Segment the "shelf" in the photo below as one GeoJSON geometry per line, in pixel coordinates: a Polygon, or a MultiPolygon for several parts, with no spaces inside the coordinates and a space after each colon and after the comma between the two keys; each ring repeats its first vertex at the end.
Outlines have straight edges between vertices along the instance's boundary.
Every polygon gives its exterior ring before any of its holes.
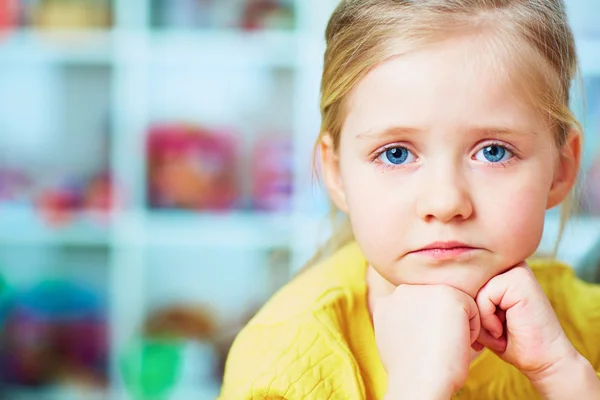
{"type": "Polygon", "coordinates": [[[290,245],[292,225],[291,217],[286,214],[281,214],[246,212],[237,212],[218,214],[204,214],[183,212],[161,211],[154,211],[148,213],[143,219],[140,229],[140,236],[146,245],[156,247],[170,246],[187,247],[205,247],[229,249],[252,249],[269,248],[290,245]]]}
{"type": "Polygon", "coordinates": [[[128,246],[173,247],[207,247],[227,249],[267,249],[275,247],[302,246],[311,246],[320,228],[322,220],[312,216],[299,217],[281,213],[241,211],[225,212],[220,214],[186,211],[161,211],[129,212],[116,215],[112,226],[102,220],[102,216],[87,212],[78,213],[68,223],[54,227],[43,220],[38,212],[27,207],[16,207],[0,206],[0,245],[56,245],[80,247],[100,247],[116,245],[128,246]]]}
{"type": "Polygon", "coordinates": [[[101,247],[109,245],[109,230],[107,224],[101,220],[102,216],[92,213],[81,213],[75,216],[68,223],[54,227],[45,222],[37,212],[28,207],[18,207],[0,206],[0,245],[54,245],[92,247],[101,247]]]}
{"type": "Polygon", "coordinates": [[[5,398],[12,400],[103,400],[107,398],[108,392],[97,390],[61,387],[53,387],[37,389],[22,387],[10,387],[0,391],[0,395],[8,396],[5,398]]]}
{"type": "Polygon", "coordinates": [[[176,65],[181,65],[182,59],[187,65],[191,64],[201,67],[211,66],[215,67],[253,67],[294,68],[296,64],[296,56],[298,48],[298,37],[294,31],[265,31],[249,32],[232,30],[216,31],[159,30],[150,34],[149,45],[149,55],[151,63],[163,66],[176,65]]]}
{"type": "MultiPolygon", "coordinates": [[[[310,36],[303,40],[303,35],[296,31],[276,30],[259,31],[225,30],[186,30],[180,29],[132,30],[39,30],[26,28],[7,32],[0,32],[0,64],[21,63],[60,63],[90,65],[111,65],[115,59],[114,50],[118,43],[128,43],[134,46],[146,42],[148,46],[148,59],[151,63],[159,65],[180,65],[182,59],[187,63],[202,66],[218,66],[289,68],[295,68],[298,64],[298,52],[305,40],[310,40],[304,45],[311,45],[310,36]]],[[[577,41],[583,75],[600,75],[600,38],[584,38],[577,41]]]]}
{"type": "MultiPolygon", "coordinates": [[[[295,68],[299,40],[296,31],[262,31],[250,32],[234,30],[207,30],[203,31],[187,30],[82,30],[46,31],[31,29],[20,29],[13,32],[1,32],[0,37],[0,64],[45,63],[58,63],[92,65],[111,65],[116,58],[115,51],[117,46],[136,49],[136,54],[143,56],[144,46],[147,45],[149,62],[160,66],[181,65],[182,60],[187,64],[203,66],[267,67],[276,68],[295,68]]],[[[125,52],[122,56],[129,60],[133,53],[125,52]]]]}
{"type": "MultiPolygon", "coordinates": [[[[92,390],[62,387],[34,389],[32,388],[10,388],[0,391],[0,396],[5,395],[6,399],[15,400],[104,400],[108,399],[110,394],[108,391],[92,390]]],[[[203,386],[191,387],[177,387],[169,397],[170,400],[186,400],[190,399],[201,400],[213,400],[220,394],[220,385],[216,383],[208,383],[203,386]]],[[[120,398],[130,398],[126,390],[121,389],[120,398]]]]}
{"type": "Polygon", "coordinates": [[[13,32],[3,32],[0,36],[0,63],[4,64],[37,63],[50,63],[91,64],[95,65],[110,64],[112,60],[112,51],[115,40],[115,35],[112,31],[102,30],[65,30],[47,31],[31,29],[20,29],[13,32]]]}

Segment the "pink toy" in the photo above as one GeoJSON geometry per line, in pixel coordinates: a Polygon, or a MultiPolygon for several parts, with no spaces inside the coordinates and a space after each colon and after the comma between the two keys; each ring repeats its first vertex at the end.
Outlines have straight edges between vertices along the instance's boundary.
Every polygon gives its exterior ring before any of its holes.
{"type": "Polygon", "coordinates": [[[582,210],[587,213],[594,215],[600,215],[600,155],[599,155],[585,176],[584,188],[582,195],[582,210]]]}
{"type": "Polygon", "coordinates": [[[289,211],[291,207],[293,184],[293,152],[291,140],[283,137],[278,137],[274,138],[265,138],[258,141],[254,149],[253,158],[253,188],[252,192],[253,206],[255,209],[272,211],[289,211]]]}
{"type": "Polygon", "coordinates": [[[26,198],[32,187],[33,183],[30,177],[20,171],[9,169],[0,169],[0,202],[26,202],[26,198]]]}
{"type": "Polygon", "coordinates": [[[149,202],[152,207],[177,208],[201,210],[226,210],[234,207],[239,194],[236,181],[236,148],[233,136],[226,132],[213,132],[197,127],[181,124],[159,125],[151,128],[148,141],[148,178],[149,202]]]}

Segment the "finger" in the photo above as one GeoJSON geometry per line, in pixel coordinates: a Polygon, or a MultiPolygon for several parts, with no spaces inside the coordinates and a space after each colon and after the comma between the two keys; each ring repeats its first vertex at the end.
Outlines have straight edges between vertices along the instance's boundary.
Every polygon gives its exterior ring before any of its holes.
{"type": "Polygon", "coordinates": [[[527,284],[527,282],[537,282],[529,266],[525,263],[522,263],[517,266],[491,279],[480,291],[477,296],[484,295],[495,305],[505,311],[517,305],[522,299],[520,293],[527,284]]]}
{"type": "Polygon", "coordinates": [[[506,323],[506,312],[499,307],[497,307],[496,314],[503,325],[506,323]]]}
{"type": "Polygon", "coordinates": [[[490,349],[498,353],[504,353],[507,346],[507,342],[505,337],[503,336],[499,338],[494,338],[486,329],[481,329],[480,335],[477,340],[477,342],[490,349]]]}
{"type": "Polygon", "coordinates": [[[479,310],[482,327],[486,330],[496,339],[501,337],[504,330],[503,323],[497,314],[497,306],[488,294],[487,287],[484,287],[476,297],[476,302],[479,310]]]}
{"type": "Polygon", "coordinates": [[[477,352],[479,352],[483,350],[485,346],[482,344],[478,342],[474,342],[471,346],[471,348],[477,352]]]}
{"type": "Polygon", "coordinates": [[[470,343],[472,344],[476,342],[479,336],[481,328],[480,313],[476,303],[470,296],[464,294],[465,301],[468,308],[466,309],[468,316],[469,321],[470,337],[470,343]]]}
{"type": "MultiPolygon", "coordinates": [[[[470,343],[472,344],[476,342],[478,337],[479,337],[481,329],[481,325],[479,312],[475,312],[475,313],[472,318],[469,319],[470,337],[470,343]]],[[[474,301],[473,304],[475,304],[474,301]]],[[[476,305],[475,308],[476,310],[476,305]]]]}

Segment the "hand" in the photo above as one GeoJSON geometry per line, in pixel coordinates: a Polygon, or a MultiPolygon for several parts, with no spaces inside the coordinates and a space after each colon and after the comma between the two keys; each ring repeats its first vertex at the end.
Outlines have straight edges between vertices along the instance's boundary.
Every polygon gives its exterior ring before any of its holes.
{"type": "Polygon", "coordinates": [[[375,301],[373,315],[375,336],[381,359],[388,373],[388,397],[393,394],[394,398],[437,399],[448,399],[463,386],[467,378],[470,362],[470,349],[479,336],[480,322],[477,307],[473,299],[465,293],[448,286],[435,286],[401,285],[390,295],[375,301]]]}
{"type": "Polygon", "coordinates": [[[577,358],[578,354],[566,336],[553,310],[549,301],[528,265],[524,262],[510,270],[491,279],[477,294],[476,299],[480,315],[482,328],[478,342],[494,351],[505,361],[513,365],[526,375],[539,390],[537,385],[552,379],[551,375],[560,370],[565,363],[577,358]]]}

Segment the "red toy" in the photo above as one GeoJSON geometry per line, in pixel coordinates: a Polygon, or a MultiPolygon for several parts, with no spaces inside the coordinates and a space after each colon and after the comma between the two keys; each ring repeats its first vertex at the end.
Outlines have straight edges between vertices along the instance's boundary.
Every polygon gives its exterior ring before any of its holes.
{"type": "Polygon", "coordinates": [[[81,195],[80,197],[81,186],[78,182],[73,181],[45,189],[37,200],[37,205],[38,209],[41,213],[42,217],[49,225],[56,226],[63,225],[71,221],[76,212],[82,208],[81,195]]]}
{"type": "Polygon", "coordinates": [[[251,0],[246,3],[241,23],[242,28],[246,30],[273,29],[291,29],[293,24],[293,12],[282,1],[270,0],[251,0]]]}
{"type": "Polygon", "coordinates": [[[201,210],[225,210],[233,208],[238,198],[238,191],[236,179],[236,148],[233,136],[227,132],[213,132],[197,127],[181,124],[155,126],[150,129],[148,144],[148,192],[149,202],[152,207],[165,208],[177,208],[201,210]]]}
{"type": "Polygon", "coordinates": [[[18,0],[0,0],[0,31],[6,31],[12,28],[17,25],[18,21],[18,0]]]}
{"type": "Polygon", "coordinates": [[[112,178],[108,171],[103,171],[89,179],[81,180],[73,179],[45,189],[37,200],[37,206],[45,221],[51,225],[56,226],[63,225],[70,222],[79,212],[92,212],[95,221],[106,222],[111,210],[115,206],[114,196],[115,186],[112,178]]]}

